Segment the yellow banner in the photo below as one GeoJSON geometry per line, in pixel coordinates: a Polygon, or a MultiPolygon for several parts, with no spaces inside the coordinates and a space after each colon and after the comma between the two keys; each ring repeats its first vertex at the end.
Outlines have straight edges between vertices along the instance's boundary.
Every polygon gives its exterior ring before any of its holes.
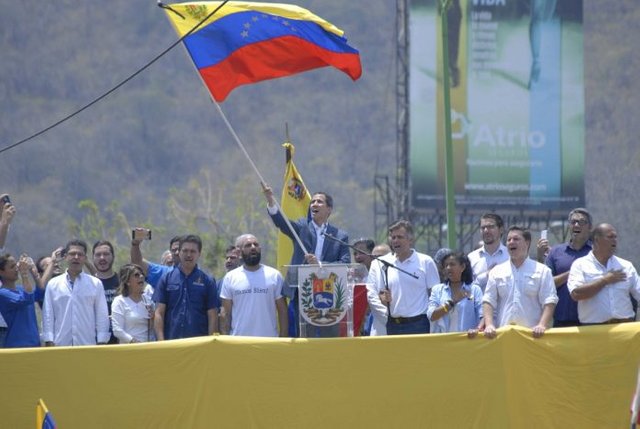
{"type": "Polygon", "coordinates": [[[33,404],[45,397],[60,429],[159,427],[164,428],[256,427],[327,428],[339,427],[438,428],[629,428],[629,409],[635,385],[640,355],[640,323],[629,324],[549,330],[542,339],[533,340],[530,330],[516,327],[501,329],[496,340],[468,339],[462,334],[322,339],[268,339],[215,336],[158,343],[67,348],[0,349],[0,427],[21,428],[33,426],[33,404]]]}
{"type": "MultiPolygon", "coordinates": [[[[286,165],[283,188],[280,206],[284,216],[294,221],[307,216],[311,199],[311,196],[301,177],[293,161],[295,150],[294,145],[289,142],[285,142],[282,146],[286,149],[286,165]]],[[[277,238],[277,267],[281,272],[284,277],[288,271],[283,266],[290,264],[293,253],[293,243],[291,238],[279,231],[277,238]]]]}

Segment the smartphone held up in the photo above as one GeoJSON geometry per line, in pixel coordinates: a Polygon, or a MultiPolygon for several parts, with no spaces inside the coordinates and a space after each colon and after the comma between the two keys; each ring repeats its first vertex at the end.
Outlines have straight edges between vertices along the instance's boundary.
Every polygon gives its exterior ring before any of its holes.
{"type": "Polygon", "coordinates": [[[150,240],[151,240],[152,236],[152,232],[150,229],[142,228],[136,228],[132,230],[132,239],[137,241],[150,240]]]}

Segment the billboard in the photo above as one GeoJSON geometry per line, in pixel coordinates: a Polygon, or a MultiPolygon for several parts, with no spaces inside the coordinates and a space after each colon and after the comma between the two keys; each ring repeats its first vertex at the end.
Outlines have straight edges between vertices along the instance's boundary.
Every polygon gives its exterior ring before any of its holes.
{"type": "MultiPolygon", "coordinates": [[[[449,69],[456,206],[482,209],[507,208],[538,210],[564,210],[584,204],[584,112],[582,0],[453,0],[447,12],[449,69]]],[[[443,208],[445,204],[444,122],[441,26],[439,0],[412,0],[410,12],[410,174],[412,186],[412,204],[414,208],[443,208]]]]}

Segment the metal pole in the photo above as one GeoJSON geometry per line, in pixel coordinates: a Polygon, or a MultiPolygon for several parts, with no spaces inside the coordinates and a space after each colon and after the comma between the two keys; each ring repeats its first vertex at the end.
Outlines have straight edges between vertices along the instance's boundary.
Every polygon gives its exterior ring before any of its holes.
{"type": "Polygon", "coordinates": [[[456,231],[455,212],[455,187],[453,165],[453,153],[451,131],[450,83],[449,72],[448,33],[447,13],[451,4],[451,0],[439,0],[441,5],[442,46],[442,62],[443,76],[442,83],[443,87],[445,131],[445,144],[444,148],[445,156],[445,183],[446,205],[447,239],[448,247],[452,249],[457,249],[456,241],[457,235],[456,231]]]}

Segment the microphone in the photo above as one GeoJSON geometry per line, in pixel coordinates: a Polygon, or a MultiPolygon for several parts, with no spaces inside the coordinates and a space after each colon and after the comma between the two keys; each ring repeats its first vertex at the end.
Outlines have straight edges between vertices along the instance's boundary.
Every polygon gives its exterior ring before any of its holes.
{"type": "Polygon", "coordinates": [[[321,234],[324,236],[329,238],[335,241],[337,241],[343,243],[341,240],[330,234],[324,231],[321,234]]]}

